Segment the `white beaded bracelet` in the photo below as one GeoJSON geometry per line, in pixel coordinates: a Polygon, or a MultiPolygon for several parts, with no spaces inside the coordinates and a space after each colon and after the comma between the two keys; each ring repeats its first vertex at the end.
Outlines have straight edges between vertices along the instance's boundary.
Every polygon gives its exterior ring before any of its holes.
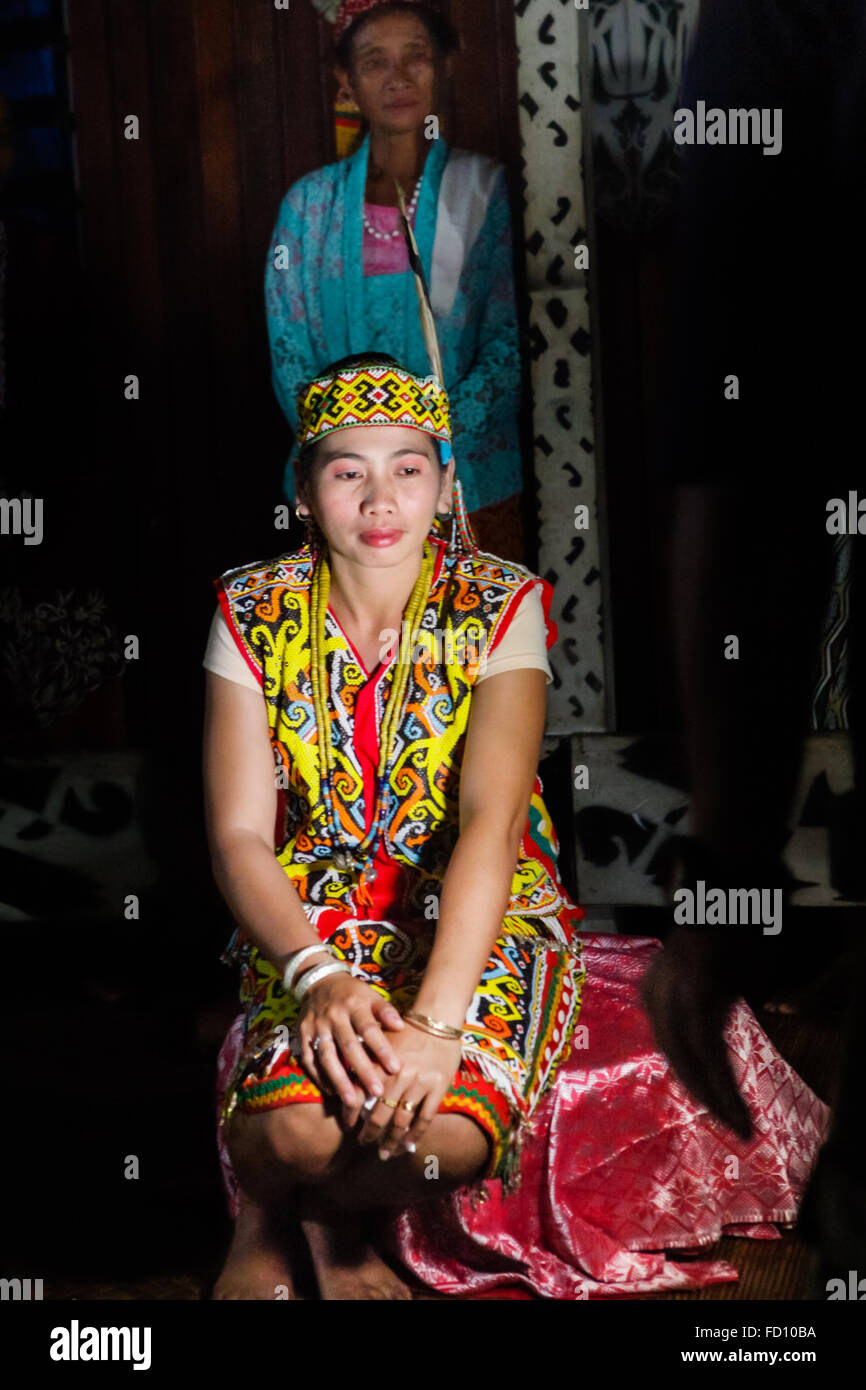
{"type": "Polygon", "coordinates": [[[351,967],[347,962],[336,960],[332,962],[314,967],[303,975],[301,980],[294,990],[294,996],[298,1004],[302,1002],[313,987],[322,980],[336,973],[352,973],[351,967]]]}
{"type": "Polygon", "coordinates": [[[287,993],[291,991],[299,970],[303,963],[313,955],[326,953],[333,956],[332,948],[324,943],[308,946],[295,953],[285,968],[283,979],[283,987],[287,993]]]}

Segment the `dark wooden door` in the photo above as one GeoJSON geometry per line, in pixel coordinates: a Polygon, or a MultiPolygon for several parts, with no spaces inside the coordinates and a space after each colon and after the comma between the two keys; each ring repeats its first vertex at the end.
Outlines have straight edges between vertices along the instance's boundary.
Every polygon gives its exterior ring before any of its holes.
{"type": "MultiPolygon", "coordinates": [[[[280,553],[287,540],[273,525],[291,435],[272,392],[263,299],[264,264],[280,199],[293,181],[335,157],[331,59],[328,29],[307,0],[293,0],[287,12],[264,0],[70,0],[69,57],[80,188],[79,246],[86,310],[80,340],[98,344],[90,377],[87,426],[69,446],[83,462],[76,502],[83,519],[99,497],[104,522],[87,533],[90,557],[104,545],[104,582],[120,630],[141,636],[141,657],[123,679],[129,740],[150,750],[148,795],[161,844],[176,853],[179,882],[190,831],[201,825],[199,753],[203,690],[202,655],[215,600],[209,580],[227,568],[280,553]],[[131,374],[140,380],[140,400],[124,399],[124,380],[131,374]],[[139,139],[125,139],[126,117],[138,117],[139,139]]],[[[443,117],[446,139],[502,159],[509,168],[519,228],[520,171],[514,24],[510,0],[446,4],[464,39],[443,117]]],[[[66,561],[70,581],[81,558],[71,540],[66,561]]]]}

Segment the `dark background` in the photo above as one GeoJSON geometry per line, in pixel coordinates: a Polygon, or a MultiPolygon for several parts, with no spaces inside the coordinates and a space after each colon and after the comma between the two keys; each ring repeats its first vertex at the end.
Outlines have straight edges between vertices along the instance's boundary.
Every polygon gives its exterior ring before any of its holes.
{"type": "MultiPolygon", "coordinates": [[[[16,165],[0,197],[9,237],[6,304],[8,407],[0,429],[0,482],[10,494],[45,498],[45,537],[41,547],[3,538],[0,584],[15,583],[33,604],[61,589],[102,594],[119,648],[127,633],[139,636],[141,657],[112,673],[72,713],[38,727],[23,708],[6,709],[0,734],[5,757],[61,758],[72,751],[138,750],[144,755],[133,814],[159,872],[155,886],[141,890],[132,864],[128,891],[141,897],[139,920],[91,918],[80,882],[0,851],[9,900],[38,920],[5,926],[13,968],[4,971],[2,1023],[7,1055],[16,1058],[6,1086],[9,1111],[24,1120],[23,1137],[4,1148],[8,1192],[19,1194],[9,1218],[9,1274],[122,1277],[188,1260],[191,1246],[215,1264],[227,1230],[213,1143],[214,1057],[235,1002],[235,978],[217,960],[233,924],[211,880],[203,823],[200,760],[204,683],[201,660],[215,601],[210,581],[225,569],[290,548],[272,523],[291,435],[272,392],[261,283],[277,207],[292,181],[334,158],[333,82],[326,28],[305,0],[277,12],[269,0],[69,0],[67,32],[59,0],[4,0],[0,14],[0,85],[11,101],[16,165]],[[122,1178],[129,1154],[140,1157],[141,1180],[122,1178]],[[124,400],[124,377],[139,377],[140,400],[124,400]],[[139,117],[140,140],[124,139],[124,117],[139,117]]],[[[612,555],[613,619],[620,723],[650,729],[668,706],[659,589],[660,535],[646,524],[658,505],[651,454],[667,243],[599,225],[597,253],[612,555]]],[[[518,290],[526,313],[515,39],[511,0],[444,3],[464,41],[442,122],[447,140],[503,160],[510,174],[518,290]]],[[[559,759],[541,771],[561,842],[563,878],[576,894],[568,767],[559,759]]],[[[38,809],[41,792],[0,761],[1,792],[38,809]]]]}
{"type": "MultiPolygon", "coordinates": [[[[5,928],[16,965],[4,973],[2,1018],[10,1111],[23,1118],[26,1138],[4,1147],[7,1192],[17,1193],[6,1223],[8,1274],[123,1279],[186,1261],[217,1262],[228,1231],[213,1141],[214,1056],[236,1004],[236,980],[217,958],[234,925],[211,880],[203,823],[200,759],[204,682],[201,660],[215,600],[210,580],[227,568],[291,548],[272,523],[291,435],[272,392],[263,305],[264,264],[280,199],[293,180],[336,157],[328,32],[305,0],[283,12],[252,0],[70,0],[67,32],[56,0],[6,0],[0,13],[0,85],[11,107],[15,166],[1,196],[9,253],[5,303],[7,407],[0,429],[0,482],[8,494],[44,498],[45,536],[39,547],[4,537],[0,575],[33,605],[62,591],[102,594],[116,642],[137,634],[141,657],[114,670],[74,710],[44,726],[4,694],[0,793],[33,811],[35,836],[46,777],[17,762],[132,749],[144,755],[131,813],[159,870],[155,885],[141,889],[130,864],[128,891],[140,897],[140,919],[106,921],[87,912],[87,889],[75,873],[51,872],[19,853],[0,852],[5,896],[31,918],[5,928]],[[124,400],[126,375],[139,376],[140,401],[124,400]],[[139,117],[140,140],[124,139],[124,117],[139,117]],[[140,1181],[123,1178],[127,1154],[140,1161],[140,1181]]],[[[513,18],[508,0],[453,5],[464,41],[443,123],[445,138],[504,160],[511,171],[517,235],[516,269],[521,274],[519,144],[513,18]]]]}

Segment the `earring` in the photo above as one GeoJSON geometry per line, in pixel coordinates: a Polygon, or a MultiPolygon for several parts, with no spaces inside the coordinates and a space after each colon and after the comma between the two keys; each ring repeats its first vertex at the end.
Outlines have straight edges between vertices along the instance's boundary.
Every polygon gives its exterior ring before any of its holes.
{"type": "Polygon", "coordinates": [[[451,531],[447,551],[447,555],[449,559],[456,557],[457,553],[457,520],[456,513],[453,509],[449,514],[451,518],[451,531]]]}
{"type": "Polygon", "coordinates": [[[451,537],[447,549],[448,554],[452,553],[454,538],[453,511],[437,511],[435,515],[435,534],[444,541],[446,524],[451,517],[452,524],[451,537]]]}
{"type": "Polygon", "coordinates": [[[305,523],[305,543],[314,559],[318,551],[322,548],[323,536],[315,519],[309,510],[302,511],[299,506],[296,510],[296,516],[305,523]]]}

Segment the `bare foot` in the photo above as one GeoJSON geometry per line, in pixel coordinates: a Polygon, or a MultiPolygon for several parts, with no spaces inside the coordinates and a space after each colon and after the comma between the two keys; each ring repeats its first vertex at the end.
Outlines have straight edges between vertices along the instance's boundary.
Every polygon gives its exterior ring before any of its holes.
{"type": "Polygon", "coordinates": [[[312,1259],[321,1296],[324,1301],[407,1301],[412,1299],[411,1290],[378,1255],[368,1239],[359,1218],[342,1212],[328,1221],[321,1219],[321,1209],[313,1204],[306,1194],[302,1194],[301,1222],[312,1259]]]}
{"type": "Polygon", "coordinates": [[[212,1293],[212,1300],[232,1300],[247,1301],[258,1300],[295,1299],[296,1295],[286,1239],[278,1233],[267,1212],[241,1194],[239,1211],[231,1244],[224,1267],[212,1293]]]}

